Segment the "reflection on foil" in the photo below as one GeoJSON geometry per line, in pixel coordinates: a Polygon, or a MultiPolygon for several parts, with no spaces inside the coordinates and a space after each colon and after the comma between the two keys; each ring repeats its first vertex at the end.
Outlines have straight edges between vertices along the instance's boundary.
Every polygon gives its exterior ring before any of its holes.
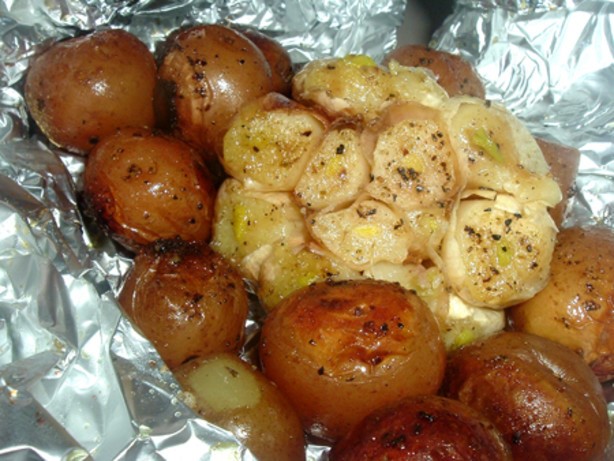
{"type": "MultiPolygon", "coordinates": [[[[17,2],[6,0],[0,3],[0,274],[0,458],[57,460],[252,459],[251,455],[227,433],[199,419],[181,402],[178,386],[149,343],[123,317],[114,298],[131,263],[108,240],[88,231],[77,206],[83,160],[48,146],[33,130],[22,100],[22,80],[31,56],[54,40],[99,27],[123,27],[140,37],[152,50],[173,29],[193,22],[220,22],[253,26],[277,38],[290,52],[296,64],[324,56],[363,52],[379,59],[396,44],[395,30],[403,20],[405,1],[228,1],[103,0],[94,2],[59,0],[17,2]]],[[[614,80],[614,45],[611,31],[614,3],[603,1],[545,1],[461,0],[431,42],[434,47],[460,53],[474,63],[485,81],[489,99],[501,101],[527,122],[534,134],[580,148],[582,156],[576,194],[569,208],[566,223],[602,221],[614,227],[614,105],[609,87],[614,80]]],[[[309,446],[310,459],[326,459],[326,447],[309,446]]],[[[253,335],[257,327],[252,321],[249,327],[253,335]]],[[[607,394],[612,400],[614,392],[609,386],[607,394]]]]}

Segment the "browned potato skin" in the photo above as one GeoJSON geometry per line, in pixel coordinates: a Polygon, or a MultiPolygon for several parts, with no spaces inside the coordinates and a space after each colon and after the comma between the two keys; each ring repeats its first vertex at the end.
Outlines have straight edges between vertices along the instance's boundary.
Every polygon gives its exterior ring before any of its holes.
{"type": "Polygon", "coordinates": [[[292,60],[288,52],[279,42],[268,36],[254,29],[248,29],[243,31],[244,35],[250,39],[262,52],[269,64],[272,72],[272,77],[273,91],[288,96],[291,94],[291,83],[294,73],[292,60]]]}
{"type": "Polygon", "coordinates": [[[214,203],[216,192],[209,174],[200,157],[184,142],[168,136],[155,134],[145,129],[125,129],[103,139],[89,155],[83,177],[86,212],[92,214],[107,230],[111,237],[130,250],[137,251],[142,246],[160,239],[180,237],[186,240],[206,240],[210,238],[214,203]]]}
{"type": "Polygon", "coordinates": [[[558,460],[576,461],[597,459],[604,451],[610,435],[606,404],[599,381],[579,356],[565,346],[538,336],[517,332],[503,332],[464,347],[450,354],[446,370],[446,376],[441,391],[443,395],[460,400],[483,414],[497,427],[511,447],[514,459],[539,461],[558,460]]]}
{"type": "Polygon", "coordinates": [[[437,393],[443,374],[445,352],[436,322],[429,309],[417,296],[396,284],[371,280],[355,280],[342,282],[322,282],[305,287],[288,296],[268,315],[263,324],[259,352],[265,375],[274,382],[289,399],[299,414],[305,430],[313,436],[334,442],[374,409],[408,396],[437,393]]]}
{"type": "Polygon", "coordinates": [[[608,227],[573,227],[562,229],[558,235],[551,265],[551,277],[547,286],[533,298],[506,311],[513,329],[542,336],[558,342],[577,352],[591,367],[600,380],[604,382],[614,378],[614,231],[608,227]]]}
{"type": "MultiPolygon", "coordinates": [[[[216,410],[197,398],[194,410],[205,419],[233,433],[251,452],[259,461],[300,461],[305,459],[305,437],[298,416],[284,395],[261,373],[237,357],[229,353],[218,353],[204,358],[190,361],[176,370],[175,375],[178,381],[186,391],[194,393],[194,390],[188,381],[190,374],[204,364],[221,359],[233,365],[225,368],[229,373],[224,377],[229,381],[251,377],[260,390],[260,398],[256,405],[241,405],[223,410],[216,410]]],[[[218,383],[220,387],[227,389],[226,381],[218,383]]]]}
{"type": "Polygon", "coordinates": [[[376,410],[363,420],[333,447],[329,455],[330,461],[394,461],[417,460],[442,461],[512,461],[511,450],[493,424],[470,407],[458,401],[434,395],[428,395],[405,399],[388,407],[376,410]]]}
{"type": "Polygon", "coordinates": [[[156,65],[153,56],[145,45],[138,38],[122,30],[101,30],[90,34],[56,43],[32,62],[26,76],[25,87],[25,99],[31,115],[41,130],[53,144],[75,153],[86,154],[104,137],[125,126],[153,127],[155,119],[153,101],[156,78],[156,65]]]}
{"type": "Polygon", "coordinates": [[[166,90],[171,114],[171,125],[177,135],[201,151],[207,160],[213,161],[222,153],[223,137],[233,117],[244,104],[272,90],[271,69],[260,49],[241,33],[221,25],[208,24],[190,27],[173,35],[161,63],[158,74],[162,85],[166,90]]]}
{"type": "Polygon", "coordinates": [[[430,69],[435,75],[439,84],[448,92],[449,96],[468,95],[484,99],[485,91],[480,78],[470,63],[459,56],[444,51],[436,50],[420,44],[408,44],[396,48],[385,56],[382,64],[386,65],[393,59],[402,65],[410,67],[424,67],[430,69]]]}
{"type": "Polygon", "coordinates": [[[574,148],[545,140],[540,138],[535,138],[546,160],[550,167],[552,175],[559,185],[563,195],[561,202],[549,211],[555,223],[559,226],[563,223],[565,212],[569,199],[574,193],[574,186],[579,166],[580,156],[579,150],[574,148]]]}
{"type": "Polygon", "coordinates": [[[143,249],[136,257],[119,297],[119,302],[125,312],[156,348],[169,368],[173,369],[192,358],[201,357],[215,352],[236,351],[241,346],[248,312],[248,300],[241,276],[219,255],[209,248],[206,243],[188,242],[177,239],[157,242],[143,249]]]}

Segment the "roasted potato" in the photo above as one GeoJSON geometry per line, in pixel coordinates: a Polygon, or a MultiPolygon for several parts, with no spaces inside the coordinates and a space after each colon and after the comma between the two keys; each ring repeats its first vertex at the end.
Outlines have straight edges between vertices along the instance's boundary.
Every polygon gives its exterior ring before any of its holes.
{"type": "Polygon", "coordinates": [[[86,213],[93,215],[115,240],[132,251],[136,251],[142,246],[159,239],[180,237],[186,240],[206,240],[210,237],[216,191],[208,171],[199,156],[184,142],[168,136],[155,134],[146,129],[124,129],[101,140],[88,157],[83,176],[83,192],[86,213]]]}
{"type": "Polygon", "coordinates": [[[205,419],[233,433],[237,439],[245,445],[259,461],[300,461],[305,459],[305,438],[298,416],[288,401],[277,388],[252,366],[230,353],[219,353],[200,359],[196,359],[188,362],[175,371],[175,376],[184,389],[182,396],[183,400],[205,419]]]}
{"type": "Polygon", "coordinates": [[[291,94],[291,83],[294,72],[292,60],[290,55],[286,49],[277,41],[273,38],[255,29],[246,29],[241,32],[254,43],[262,52],[270,66],[272,74],[272,91],[288,96],[291,94]]]}
{"type": "Polygon", "coordinates": [[[123,127],[153,127],[155,121],[154,112],[154,90],[156,82],[156,65],[153,55],[137,37],[123,30],[109,29],[96,31],[90,34],[57,42],[33,60],[26,75],[24,93],[27,106],[32,117],[41,130],[53,144],[72,152],[86,154],[104,137],[123,127]]]}
{"type": "Polygon", "coordinates": [[[305,430],[313,436],[331,441],[338,439],[370,412],[379,407],[408,396],[436,393],[441,381],[445,359],[445,351],[434,317],[420,298],[396,284],[369,280],[316,283],[294,292],[269,313],[263,324],[259,351],[264,373],[289,399],[298,413],[305,430]]]}
{"type": "Polygon", "coordinates": [[[463,94],[484,99],[485,95],[484,87],[480,78],[470,62],[458,55],[435,49],[419,44],[407,44],[398,47],[386,55],[383,61],[383,65],[387,65],[393,60],[404,66],[428,68],[432,71],[440,85],[452,96],[463,94]]]}
{"type": "Polygon", "coordinates": [[[173,369],[195,357],[201,357],[216,352],[237,351],[242,344],[248,312],[248,299],[242,278],[221,256],[212,251],[206,243],[175,240],[161,240],[144,248],[136,257],[119,296],[119,302],[124,311],[156,348],[169,368],[173,369]]]}
{"type": "Polygon", "coordinates": [[[493,424],[472,408],[458,401],[434,395],[429,395],[404,399],[394,404],[374,411],[364,419],[348,434],[334,445],[329,455],[330,461],[385,461],[400,460],[459,461],[512,461],[511,450],[493,424]]]}
{"type": "Polygon", "coordinates": [[[565,345],[579,354],[592,368],[602,382],[614,378],[614,230],[604,226],[563,228],[559,233],[553,255],[550,280],[544,289],[534,297],[508,310],[507,314],[513,329],[542,336],[565,345]]]}
{"type": "Polygon", "coordinates": [[[166,44],[158,73],[163,91],[170,107],[172,128],[177,135],[200,150],[209,162],[215,161],[222,152],[224,135],[233,117],[242,106],[253,99],[268,93],[272,90],[271,69],[263,54],[257,46],[240,32],[221,25],[207,24],[189,27],[176,33],[169,37],[170,43],[166,44]]]}
{"type": "Polygon", "coordinates": [[[444,382],[441,391],[442,395],[459,400],[479,411],[495,425],[511,447],[514,459],[542,461],[561,460],[573,461],[598,459],[603,453],[610,437],[610,430],[606,404],[599,381],[580,357],[567,347],[542,337],[518,332],[502,332],[462,347],[449,355],[444,382]]]}

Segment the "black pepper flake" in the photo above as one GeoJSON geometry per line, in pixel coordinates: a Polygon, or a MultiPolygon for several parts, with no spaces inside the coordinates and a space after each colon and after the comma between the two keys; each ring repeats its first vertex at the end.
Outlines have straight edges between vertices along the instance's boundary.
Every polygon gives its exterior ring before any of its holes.
{"type": "Polygon", "coordinates": [[[323,366],[321,367],[317,370],[318,375],[320,375],[320,376],[324,374],[324,370],[325,371],[323,366]]]}
{"type": "Polygon", "coordinates": [[[345,150],[345,148],[344,144],[340,144],[336,149],[336,153],[337,155],[341,155],[344,154],[345,150]]]}
{"type": "Polygon", "coordinates": [[[499,234],[492,234],[492,236],[493,240],[497,241],[501,240],[502,236],[499,234]]]}
{"type": "Polygon", "coordinates": [[[521,436],[522,434],[518,431],[517,431],[512,434],[512,443],[515,445],[519,445],[522,443],[521,436]]]}

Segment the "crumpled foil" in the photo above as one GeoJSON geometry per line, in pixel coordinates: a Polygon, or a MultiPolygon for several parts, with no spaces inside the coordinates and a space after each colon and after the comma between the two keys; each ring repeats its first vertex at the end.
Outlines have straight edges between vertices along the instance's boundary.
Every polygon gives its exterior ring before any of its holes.
{"type": "MultiPolygon", "coordinates": [[[[217,460],[254,458],[230,434],[196,417],[178,398],[180,389],[148,341],[141,336],[123,316],[114,298],[132,261],[99,235],[78,211],[78,195],[84,160],[55,149],[38,136],[27,114],[22,95],[23,76],[34,53],[48,42],[102,26],[121,27],[140,37],[152,50],[169,32],[182,25],[199,22],[219,22],[255,27],[277,38],[286,47],[297,64],[316,58],[365,52],[378,60],[397,44],[396,30],[403,23],[404,0],[341,1],[331,0],[244,1],[166,0],[4,0],[0,1],[0,316],[0,460],[144,460],[161,459],[217,460]]],[[[582,155],[576,193],[569,208],[565,224],[599,221],[614,226],[614,95],[609,90],[614,78],[614,3],[606,1],[565,1],[461,0],[430,42],[434,47],[460,53],[474,64],[485,82],[488,98],[501,101],[526,122],[534,134],[579,148],[582,155]]],[[[308,459],[326,459],[326,447],[308,446],[308,459]]],[[[609,401],[614,401],[612,384],[605,386],[609,401]]],[[[247,328],[253,333],[258,327],[252,322],[247,328]]]]}

